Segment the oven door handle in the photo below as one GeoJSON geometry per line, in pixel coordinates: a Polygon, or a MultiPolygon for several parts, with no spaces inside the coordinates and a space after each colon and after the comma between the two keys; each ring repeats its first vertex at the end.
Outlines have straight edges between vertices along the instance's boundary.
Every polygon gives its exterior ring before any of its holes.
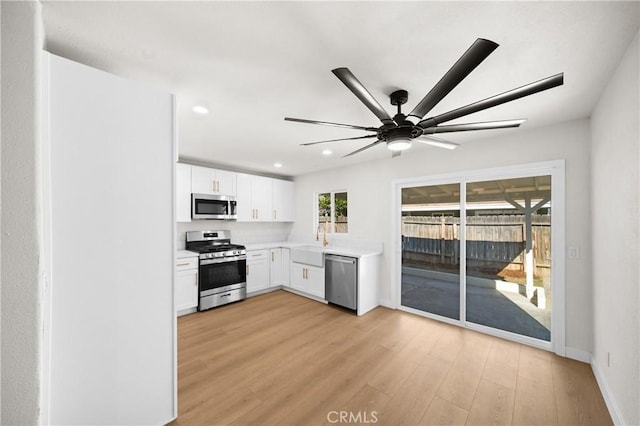
{"type": "Polygon", "coordinates": [[[200,261],[200,266],[214,264],[225,263],[243,260],[246,260],[246,255],[242,255],[240,256],[227,257],[208,259],[201,259],[200,261]]]}

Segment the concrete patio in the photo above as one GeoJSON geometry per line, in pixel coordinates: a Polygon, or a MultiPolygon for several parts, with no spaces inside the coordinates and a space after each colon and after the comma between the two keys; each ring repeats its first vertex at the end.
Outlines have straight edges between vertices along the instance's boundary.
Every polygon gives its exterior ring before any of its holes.
{"type": "MultiPolygon", "coordinates": [[[[550,341],[550,335],[551,313],[549,309],[540,309],[533,304],[524,296],[517,292],[509,291],[472,284],[467,284],[467,321],[547,341],[550,341]]],[[[427,271],[416,268],[403,267],[401,293],[401,301],[404,306],[455,319],[459,319],[459,292],[458,275],[452,274],[431,274],[427,271]]]]}

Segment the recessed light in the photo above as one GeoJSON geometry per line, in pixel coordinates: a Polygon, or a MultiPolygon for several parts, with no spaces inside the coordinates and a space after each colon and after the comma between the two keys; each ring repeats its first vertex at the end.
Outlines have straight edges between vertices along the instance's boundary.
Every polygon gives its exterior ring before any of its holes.
{"type": "Polygon", "coordinates": [[[192,107],[192,111],[197,114],[204,115],[208,114],[209,112],[208,108],[205,107],[201,105],[196,105],[192,107]]]}
{"type": "Polygon", "coordinates": [[[328,149],[324,149],[322,152],[323,155],[328,156],[332,154],[332,150],[328,149]]]}
{"type": "Polygon", "coordinates": [[[272,165],[277,168],[280,168],[284,165],[281,163],[277,162],[272,165]]]}

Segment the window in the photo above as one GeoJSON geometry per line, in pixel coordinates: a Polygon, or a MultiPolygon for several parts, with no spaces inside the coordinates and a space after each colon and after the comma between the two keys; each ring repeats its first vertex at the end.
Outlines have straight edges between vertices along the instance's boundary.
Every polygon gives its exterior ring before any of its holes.
{"type": "Polygon", "coordinates": [[[317,194],[317,212],[316,231],[322,227],[326,233],[348,233],[348,199],[347,192],[327,192],[317,194]]]}

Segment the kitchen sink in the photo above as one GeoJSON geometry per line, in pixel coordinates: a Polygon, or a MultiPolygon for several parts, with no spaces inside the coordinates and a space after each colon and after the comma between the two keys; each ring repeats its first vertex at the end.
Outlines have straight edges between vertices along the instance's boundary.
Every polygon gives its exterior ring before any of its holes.
{"type": "Polygon", "coordinates": [[[299,247],[291,248],[290,256],[290,260],[293,262],[305,264],[313,266],[323,267],[324,261],[324,253],[322,247],[314,246],[303,246],[299,247]]]}

